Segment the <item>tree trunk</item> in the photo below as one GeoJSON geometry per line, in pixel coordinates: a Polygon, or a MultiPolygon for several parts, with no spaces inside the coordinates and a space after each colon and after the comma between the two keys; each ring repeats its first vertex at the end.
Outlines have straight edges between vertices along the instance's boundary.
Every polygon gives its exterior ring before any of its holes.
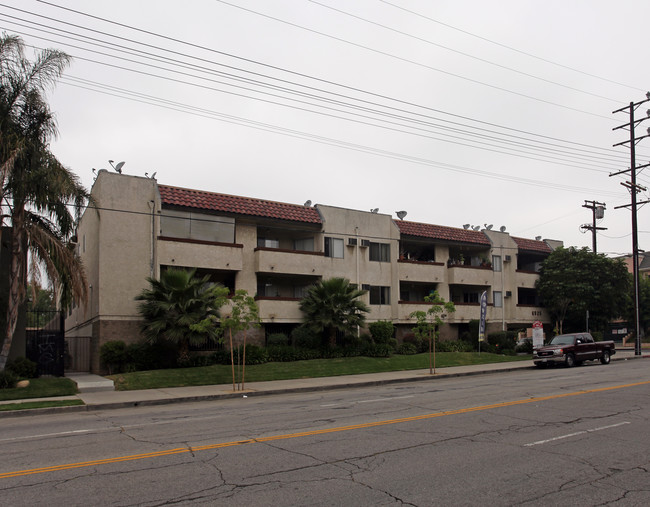
{"type": "Polygon", "coordinates": [[[5,339],[0,354],[0,371],[4,370],[10,353],[18,319],[19,308],[25,293],[24,286],[24,277],[26,253],[23,248],[24,242],[24,209],[19,209],[15,216],[12,217],[13,228],[11,241],[12,249],[11,247],[10,284],[7,305],[5,339]]]}

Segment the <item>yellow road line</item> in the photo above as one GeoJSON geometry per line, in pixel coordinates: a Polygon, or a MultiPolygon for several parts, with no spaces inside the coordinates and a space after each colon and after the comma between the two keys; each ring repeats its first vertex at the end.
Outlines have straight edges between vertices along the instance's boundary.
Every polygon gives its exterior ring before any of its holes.
{"type": "Polygon", "coordinates": [[[210,450],[235,446],[334,433],[430,419],[447,416],[539,402],[581,395],[620,389],[650,384],[650,381],[640,382],[553,395],[537,397],[453,410],[387,420],[309,431],[241,440],[201,446],[170,449],[161,451],[81,462],[10,472],[0,473],[0,479],[25,476],[29,475],[88,467],[167,456],[210,450]]]}

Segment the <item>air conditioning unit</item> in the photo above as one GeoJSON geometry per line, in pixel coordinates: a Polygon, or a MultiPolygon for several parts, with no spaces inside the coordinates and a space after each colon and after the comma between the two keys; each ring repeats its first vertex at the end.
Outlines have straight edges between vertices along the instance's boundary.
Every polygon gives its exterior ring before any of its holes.
{"type": "Polygon", "coordinates": [[[362,284],[362,290],[369,291],[370,289],[370,284],[362,284]]]}
{"type": "Polygon", "coordinates": [[[357,238],[348,238],[348,246],[357,246],[357,238]]]}
{"type": "Polygon", "coordinates": [[[364,247],[369,247],[370,245],[370,240],[364,239],[362,239],[361,242],[361,246],[364,247]]]}
{"type": "Polygon", "coordinates": [[[506,291],[505,293],[505,297],[507,298],[512,296],[512,291],[506,291]]]}
{"type": "Polygon", "coordinates": [[[504,262],[510,262],[511,260],[511,255],[505,255],[504,260],[504,262]]]}

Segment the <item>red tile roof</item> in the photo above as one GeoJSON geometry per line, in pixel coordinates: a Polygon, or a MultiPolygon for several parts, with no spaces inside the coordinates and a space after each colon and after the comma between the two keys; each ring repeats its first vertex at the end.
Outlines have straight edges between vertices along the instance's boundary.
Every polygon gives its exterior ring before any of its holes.
{"type": "Polygon", "coordinates": [[[158,185],[163,205],[171,205],[202,210],[206,210],[243,215],[318,224],[322,222],[319,213],[315,208],[291,204],[209,192],[162,185],[158,185]]]}
{"type": "Polygon", "coordinates": [[[481,232],[468,229],[462,229],[429,224],[406,221],[396,219],[395,223],[403,235],[416,236],[434,239],[465,243],[481,244],[487,246],[491,245],[489,239],[481,232]]]}
{"type": "Polygon", "coordinates": [[[513,237],[513,239],[516,243],[519,249],[520,250],[536,252],[547,253],[551,253],[552,251],[550,247],[543,241],[534,240],[528,239],[523,238],[513,237]]]}

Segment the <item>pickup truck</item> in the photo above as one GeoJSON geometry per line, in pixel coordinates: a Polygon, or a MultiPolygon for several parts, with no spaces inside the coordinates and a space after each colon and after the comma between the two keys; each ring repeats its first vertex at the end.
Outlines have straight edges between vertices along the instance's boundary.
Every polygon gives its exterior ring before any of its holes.
{"type": "Polygon", "coordinates": [[[563,364],[568,367],[579,365],[588,360],[599,360],[603,364],[609,364],[612,355],[616,353],[614,341],[606,341],[596,342],[589,333],[573,333],[555,336],[548,345],[534,349],[533,352],[533,360],[535,365],[539,367],[543,367],[550,364],[563,364]]]}

